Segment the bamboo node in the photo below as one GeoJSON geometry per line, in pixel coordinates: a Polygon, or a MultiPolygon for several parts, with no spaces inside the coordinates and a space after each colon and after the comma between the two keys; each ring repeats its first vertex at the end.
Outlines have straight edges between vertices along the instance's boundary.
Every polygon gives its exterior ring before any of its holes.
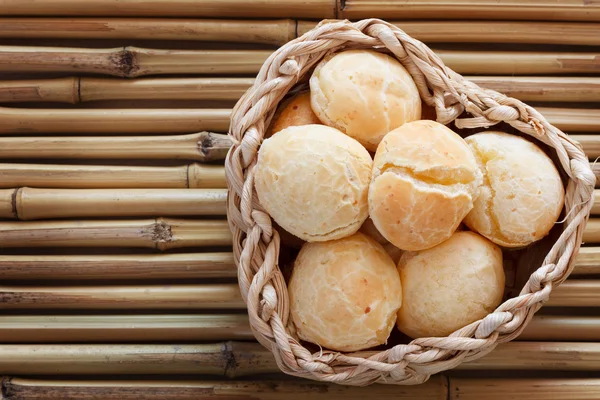
{"type": "Polygon", "coordinates": [[[160,249],[162,244],[170,242],[173,239],[173,235],[171,226],[163,220],[158,219],[148,228],[145,234],[150,236],[156,247],[160,249]]]}

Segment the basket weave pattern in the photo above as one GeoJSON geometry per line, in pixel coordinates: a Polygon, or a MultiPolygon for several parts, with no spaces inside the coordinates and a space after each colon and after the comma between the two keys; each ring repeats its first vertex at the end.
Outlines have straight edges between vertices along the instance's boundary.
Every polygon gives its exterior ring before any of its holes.
{"type": "Polygon", "coordinates": [[[426,381],[430,375],[452,368],[463,362],[479,358],[491,351],[499,343],[507,342],[518,336],[555,287],[565,280],[572,270],[592,204],[595,177],[579,144],[552,125],[536,110],[520,101],[477,86],[451,70],[426,46],[389,23],[376,19],[370,19],[352,23],[345,21],[324,21],[304,35],[282,46],[266,60],[253,85],[237,103],[232,113],[230,133],[234,143],[226,159],[226,171],[228,186],[228,219],[233,235],[233,251],[242,295],[247,305],[252,330],[258,341],[272,352],[281,370],[287,374],[349,385],[367,385],[374,382],[398,384],[417,384],[426,381]],[[533,273],[518,296],[503,303],[494,312],[446,337],[417,339],[408,344],[400,344],[381,352],[367,351],[349,354],[327,351],[312,353],[299,342],[289,318],[289,302],[286,283],[277,263],[281,240],[269,216],[259,203],[254,187],[254,169],[261,140],[278,104],[299,79],[328,53],[350,48],[371,48],[387,50],[400,61],[412,76],[425,103],[436,108],[438,122],[445,124],[454,121],[458,128],[485,128],[504,122],[554,148],[562,168],[568,177],[565,198],[564,230],[545,258],[541,267],[533,273]],[[466,110],[470,117],[459,118],[466,110]]]}

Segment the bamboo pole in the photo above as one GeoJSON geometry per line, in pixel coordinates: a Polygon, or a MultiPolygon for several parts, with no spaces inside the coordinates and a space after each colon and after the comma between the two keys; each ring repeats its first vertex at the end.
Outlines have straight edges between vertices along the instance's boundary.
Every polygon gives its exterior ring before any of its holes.
{"type": "Polygon", "coordinates": [[[8,207],[0,200],[0,216],[13,213],[13,219],[26,220],[92,217],[125,217],[225,215],[227,191],[223,189],[72,189],[38,189],[25,187],[17,189],[0,190],[0,199],[10,196],[11,202],[8,207]]]}
{"type": "Polygon", "coordinates": [[[59,102],[75,104],[85,102],[105,100],[238,100],[242,95],[253,83],[253,78],[160,78],[127,80],[106,78],[72,77],[68,78],[40,79],[36,80],[10,80],[0,81],[0,102],[4,103],[13,102],[59,102]]]}
{"type": "Polygon", "coordinates": [[[201,132],[196,134],[156,136],[135,136],[87,137],[74,136],[60,137],[0,137],[0,159],[30,159],[34,158],[43,159],[125,159],[129,160],[144,159],[191,160],[206,162],[224,159],[230,147],[231,143],[230,136],[208,132],[201,132]]]}
{"type": "Polygon", "coordinates": [[[6,163],[0,165],[0,188],[12,188],[25,186],[43,188],[72,188],[77,189],[114,188],[226,188],[224,166],[192,164],[179,166],[157,167],[126,166],[70,165],[28,164],[18,164],[6,163]]]}
{"type": "Polygon", "coordinates": [[[596,247],[581,247],[575,263],[575,267],[572,273],[573,276],[583,275],[587,275],[600,274],[600,248],[596,247]]]}
{"type": "MultiPolygon", "coordinates": [[[[75,104],[82,102],[105,100],[236,100],[253,84],[253,78],[153,78],[126,80],[110,78],[72,77],[66,78],[27,80],[10,80],[0,81],[0,103],[19,102],[59,102],[75,104]]],[[[506,95],[525,101],[556,102],[600,102],[600,78],[592,77],[522,77],[500,76],[467,76],[466,78],[485,88],[496,90],[506,95]]]]}
{"type": "MultiPolygon", "coordinates": [[[[0,72],[56,72],[76,74],[89,73],[131,78],[153,75],[227,74],[256,74],[266,59],[273,52],[262,50],[170,50],[139,48],[131,46],[107,49],[68,48],[56,47],[0,46],[0,72]]],[[[515,75],[593,73],[600,73],[600,55],[596,53],[487,51],[468,51],[434,50],[441,58],[447,66],[462,74],[515,75]]]]}
{"type": "Polygon", "coordinates": [[[518,340],[557,341],[600,341],[600,317],[559,316],[552,315],[542,316],[536,315],[518,338],[518,340]]]}
{"type": "Polygon", "coordinates": [[[223,252],[217,253],[204,252],[200,253],[191,253],[187,252],[171,254],[129,254],[115,255],[111,254],[93,255],[88,254],[80,255],[0,255],[0,277],[3,281],[10,280],[87,280],[110,279],[120,280],[180,279],[233,278],[237,277],[237,272],[232,253],[223,252]]]}
{"type": "Polygon", "coordinates": [[[563,378],[556,379],[534,378],[455,378],[450,378],[449,400],[479,400],[483,399],[490,400],[523,399],[538,400],[542,399],[565,400],[592,400],[600,397],[600,379],[590,378],[567,379],[563,378]]]}
{"type": "Polygon", "coordinates": [[[586,228],[583,235],[583,241],[586,243],[596,243],[600,242],[600,219],[591,218],[587,223],[586,228]]]}
{"type": "Polygon", "coordinates": [[[167,341],[172,342],[191,341],[254,340],[246,314],[181,314],[137,315],[70,315],[0,316],[0,343],[69,343],[148,342],[167,341]]]}
{"type": "Polygon", "coordinates": [[[451,19],[534,20],[600,21],[600,5],[583,0],[563,0],[559,2],[548,0],[538,0],[523,2],[519,2],[512,0],[485,0],[481,1],[435,0],[426,1],[420,0],[345,0],[341,5],[338,17],[353,19],[383,17],[381,18],[424,19],[430,18],[439,19],[451,19]]]}
{"type": "Polygon", "coordinates": [[[163,219],[126,220],[80,220],[20,222],[0,222],[0,248],[59,247],[142,247],[163,250],[186,247],[230,246],[232,242],[231,232],[226,221],[163,219]]]}
{"type": "Polygon", "coordinates": [[[12,190],[0,190],[0,219],[13,219],[15,216],[15,211],[12,207],[14,203],[14,197],[13,199],[14,191],[12,190]]]}
{"type": "Polygon", "coordinates": [[[150,75],[177,74],[255,74],[260,68],[271,52],[262,50],[174,50],[148,49],[133,47],[122,47],[106,49],[15,46],[0,46],[0,72],[55,72],[81,74],[89,73],[131,78],[150,75]]]}
{"type": "Polygon", "coordinates": [[[182,381],[148,380],[142,381],[52,380],[13,378],[6,379],[3,384],[6,396],[11,399],[52,400],[77,399],[84,400],[108,399],[133,400],[141,399],[152,400],[174,399],[183,400],[213,399],[232,400],[275,400],[279,399],[292,400],[363,400],[368,397],[384,400],[447,400],[448,386],[447,378],[441,375],[435,375],[423,384],[412,386],[374,385],[367,387],[357,387],[318,382],[307,382],[301,379],[277,381],[268,380],[240,381],[223,380],[219,381],[208,381],[204,380],[182,381]]]}
{"type": "Polygon", "coordinates": [[[465,370],[547,370],[570,371],[598,371],[600,367],[600,343],[556,342],[512,342],[498,346],[495,350],[480,359],[459,365],[456,369],[465,370]]]}
{"type": "MultiPolygon", "coordinates": [[[[227,343],[180,345],[139,344],[123,345],[112,344],[108,345],[0,345],[0,373],[10,375],[16,374],[39,375],[130,375],[147,374],[151,375],[184,374],[201,374],[234,377],[280,372],[271,353],[258,343],[228,342],[227,343]]],[[[510,342],[499,346],[493,351],[481,359],[458,365],[457,370],[525,370],[598,371],[600,367],[600,343],[522,342],[510,342]]]]}
{"type": "Polygon", "coordinates": [[[296,1],[274,0],[261,0],[259,4],[242,0],[146,0],[142,2],[134,0],[87,0],[83,2],[76,0],[46,0],[31,2],[24,2],[20,0],[3,0],[0,15],[7,16],[84,16],[147,17],[219,17],[254,18],[258,17],[275,18],[288,18],[292,17],[309,18],[334,18],[336,14],[336,0],[308,0],[296,1]]]}
{"type": "MultiPolygon", "coordinates": [[[[229,127],[230,109],[44,109],[0,108],[0,134],[72,133],[87,134],[110,133],[189,133],[201,130],[213,130],[226,132],[229,127]]],[[[541,108],[536,109],[558,128],[566,131],[591,132],[600,129],[600,109],[541,108]]]]}
{"type": "Polygon", "coordinates": [[[225,20],[205,19],[127,18],[13,18],[0,18],[0,38],[39,38],[84,39],[119,39],[197,41],[259,43],[264,44],[281,45],[296,37],[296,20],[225,20]]]}
{"type": "MultiPolygon", "coordinates": [[[[519,43],[542,44],[589,45],[600,45],[600,38],[598,34],[600,30],[600,24],[575,22],[491,21],[442,21],[438,20],[420,21],[400,20],[402,21],[390,21],[409,35],[420,41],[428,43],[519,43]]],[[[298,21],[298,35],[302,35],[316,26],[317,22],[309,21],[298,21]]],[[[0,38],[4,31],[0,28],[0,38]]],[[[32,26],[33,31],[40,29],[32,26]]],[[[11,31],[9,35],[16,34],[11,31]]]]}
{"type": "Polygon", "coordinates": [[[9,286],[0,287],[1,298],[0,309],[148,309],[242,309],[246,307],[243,301],[237,284],[172,285],[84,286],[41,286],[37,287],[9,286]]]}
{"type": "Polygon", "coordinates": [[[536,109],[551,123],[563,131],[574,132],[594,132],[600,130],[600,110],[592,109],[560,108],[547,108],[537,107],[536,109]]]}
{"type": "Polygon", "coordinates": [[[596,280],[569,280],[564,282],[558,287],[554,289],[546,306],[555,307],[595,307],[600,306],[600,296],[597,295],[600,293],[600,281],[596,280]]]}
{"type": "Polygon", "coordinates": [[[142,133],[146,134],[165,133],[191,133],[204,130],[227,132],[230,121],[230,109],[40,109],[0,108],[0,134],[9,134],[64,133],[89,134],[108,133],[142,133]]]}
{"type": "Polygon", "coordinates": [[[467,76],[466,78],[480,86],[489,89],[495,90],[509,96],[524,101],[553,102],[600,102],[600,78],[596,77],[529,77],[493,76],[467,76]]]}

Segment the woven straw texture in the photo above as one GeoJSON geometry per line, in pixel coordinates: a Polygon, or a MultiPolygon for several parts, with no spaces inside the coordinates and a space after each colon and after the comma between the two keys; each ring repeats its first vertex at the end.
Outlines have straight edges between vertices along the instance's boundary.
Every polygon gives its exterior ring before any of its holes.
{"type": "Polygon", "coordinates": [[[518,336],[535,313],[549,297],[553,289],[565,280],[572,270],[592,204],[595,177],[580,145],[552,125],[536,110],[520,101],[477,86],[451,70],[426,46],[389,23],[376,19],[369,19],[353,23],[346,21],[323,21],[311,31],[279,48],[266,60],[253,85],[238,102],[232,113],[230,135],[234,142],[226,160],[226,172],[228,184],[228,220],[234,237],[233,248],[242,295],[247,305],[251,326],[258,341],[272,352],[281,370],[288,374],[316,380],[351,385],[367,385],[375,382],[393,384],[417,384],[426,381],[430,375],[453,368],[461,363],[481,357],[494,349],[497,344],[509,341],[518,336]],[[422,99],[436,110],[438,122],[445,124],[454,121],[457,128],[485,128],[504,122],[554,148],[561,166],[568,178],[566,190],[564,230],[545,258],[540,268],[533,273],[517,297],[508,300],[487,316],[445,337],[417,339],[408,344],[400,344],[380,352],[368,351],[349,354],[327,351],[311,353],[296,338],[289,317],[289,302],[286,284],[277,262],[280,249],[280,237],[273,227],[270,217],[260,205],[254,187],[254,169],[263,136],[279,102],[310,69],[327,54],[349,48],[374,48],[388,51],[399,60],[410,73],[417,85],[422,99]],[[459,118],[466,111],[470,116],[459,118]]]}

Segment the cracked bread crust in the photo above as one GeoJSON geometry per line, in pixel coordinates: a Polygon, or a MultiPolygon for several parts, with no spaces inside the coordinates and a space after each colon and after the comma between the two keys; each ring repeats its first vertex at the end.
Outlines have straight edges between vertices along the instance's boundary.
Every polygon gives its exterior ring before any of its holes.
{"type": "Polygon", "coordinates": [[[296,260],[288,288],[290,301],[290,313],[292,321],[300,338],[332,350],[345,351],[355,351],[365,349],[386,343],[395,323],[398,309],[402,306],[402,289],[400,280],[395,264],[379,243],[360,232],[346,238],[322,243],[309,243],[304,245],[296,260]]]}
{"type": "Polygon", "coordinates": [[[304,125],[288,127],[264,141],[259,151],[255,174],[255,186],[260,203],[279,226],[300,239],[312,242],[337,239],[354,234],[368,217],[368,187],[371,175],[372,159],[367,150],[355,140],[333,128],[322,125],[304,125]]]}
{"type": "Polygon", "coordinates": [[[390,131],[404,124],[421,118],[421,99],[416,85],[409,74],[399,61],[387,55],[371,50],[348,50],[327,56],[316,67],[309,81],[312,109],[322,122],[339,130],[356,139],[370,151],[375,151],[382,138],[390,131]]]}
{"type": "Polygon", "coordinates": [[[400,331],[413,338],[428,337],[444,337],[458,329],[484,317],[495,309],[500,303],[504,294],[505,278],[501,249],[490,241],[473,232],[464,231],[456,233],[449,239],[436,247],[419,252],[405,252],[398,263],[398,269],[401,278],[403,294],[403,305],[398,314],[397,325],[400,331]]]}
{"type": "Polygon", "coordinates": [[[500,132],[483,132],[468,137],[466,141],[474,153],[484,177],[484,184],[479,198],[475,201],[473,210],[466,216],[465,223],[470,229],[478,232],[495,243],[504,247],[522,247],[539,240],[546,236],[559,218],[564,204],[564,188],[558,172],[552,160],[538,147],[533,143],[520,137],[500,132]]]}
{"type": "Polygon", "coordinates": [[[422,120],[406,124],[386,135],[379,146],[375,156],[372,179],[369,189],[369,204],[370,216],[378,230],[386,239],[400,249],[414,251],[423,250],[437,245],[450,237],[473,207],[473,203],[479,194],[482,177],[475,158],[463,139],[447,127],[434,121],[422,120]]]}

